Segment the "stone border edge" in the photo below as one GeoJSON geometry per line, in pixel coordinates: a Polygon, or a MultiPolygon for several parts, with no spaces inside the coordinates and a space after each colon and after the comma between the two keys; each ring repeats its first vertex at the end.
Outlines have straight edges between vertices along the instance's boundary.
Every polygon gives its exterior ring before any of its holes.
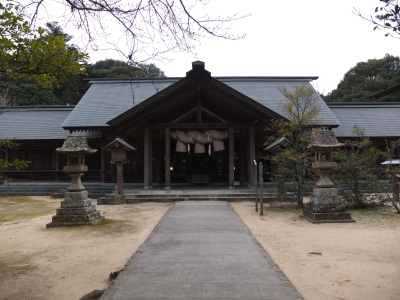
{"type": "MultiPolygon", "coordinates": [[[[171,202],[171,204],[169,208],[156,225],[153,229],[149,236],[148,236],[144,242],[137,250],[127,261],[121,271],[121,273],[124,272],[126,267],[134,263],[145,249],[150,240],[153,238],[158,229],[161,225],[166,217],[167,217],[174,206],[176,202],[171,202]]],[[[107,287],[103,295],[101,296],[99,300],[107,300],[111,298],[114,293],[116,284],[114,279],[107,287]]]]}
{"type": "Polygon", "coordinates": [[[298,300],[304,300],[303,296],[300,293],[297,289],[280,268],[273,260],[266,250],[257,239],[250,230],[234,209],[230,203],[231,202],[226,202],[228,206],[233,213],[236,217],[241,223],[252,240],[255,244],[258,250],[261,254],[273,268],[275,270],[282,281],[284,286],[287,288],[288,292],[292,295],[293,299],[298,300]]]}

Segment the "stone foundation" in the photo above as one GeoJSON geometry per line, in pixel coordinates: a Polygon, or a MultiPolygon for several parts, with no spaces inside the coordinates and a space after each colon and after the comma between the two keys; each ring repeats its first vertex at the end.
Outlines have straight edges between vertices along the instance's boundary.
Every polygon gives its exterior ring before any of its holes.
{"type": "Polygon", "coordinates": [[[350,213],[346,212],[345,207],[337,195],[337,189],[333,188],[314,188],[313,193],[310,197],[310,202],[306,204],[305,208],[303,209],[303,213],[300,217],[305,219],[313,223],[324,223],[347,222],[355,222],[351,217],[350,213]]]}
{"type": "Polygon", "coordinates": [[[52,217],[52,222],[47,224],[45,228],[60,227],[68,227],[84,225],[92,225],[102,221],[104,219],[96,209],[95,205],[93,205],[90,198],[87,198],[88,194],[86,190],[78,192],[77,191],[71,192],[65,192],[65,200],[61,202],[61,208],[57,209],[56,215],[52,217]]]}

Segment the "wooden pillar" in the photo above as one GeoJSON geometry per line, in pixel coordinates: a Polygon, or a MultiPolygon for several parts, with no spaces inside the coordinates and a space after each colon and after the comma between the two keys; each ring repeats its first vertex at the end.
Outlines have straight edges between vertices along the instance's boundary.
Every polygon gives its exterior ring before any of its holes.
{"type": "Polygon", "coordinates": [[[246,162],[248,158],[246,154],[247,142],[246,144],[247,139],[246,136],[246,132],[244,129],[242,132],[240,144],[240,177],[241,183],[250,180],[247,178],[246,180],[246,170],[247,164],[246,162]]]}
{"type": "Polygon", "coordinates": [[[153,180],[153,133],[154,132],[150,131],[149,136],[149,188],[152,188],[153,180]]]}
{"type": "Polygon", "coordinates": [[[149,189],[149,182],[150,166],[149,162],[150,152],[149,154],[150,148],[150,132],[149,128],[145,128],[144,131],[144,189],[149,189]]]}
{"type": "Polygon", "coordinates": [[[105,151],[103,150],[104,144],[103,140],[102,142],[101,140],[101,158],[100,175],[101,183],[104,183],[105,181],[105,151]]]}
{"type": "MultiPolygon", "coordinates": [[[[9,159],[9,150],[6,146],[4,149],[4,157],[5,161],[7,161],[8,163],[9,159]]],[[[3,175],[3,180],[6,180],[4,181],[8,180],[8,175],[9,174],[5,173],[3,175]]],[[[7,170],[8,170],[8,168],[4,168],[7,170]]]]}
{"type": "Polygon", "coordinates": [[[121,195],[122,193],[123,195],[123,164],[122,162],[118,162],[116,163],[117,167],[117,194],[121,195]]]}
{"type": "Polygon", "coordinates": [[[59,180],[59,154],[56,150],[55,153],[55,172],[56,170],[55,175],[55,182],[58,182],[59,180]]]}
{"type": "Polygon", "coordinates": [[[155,141],[157,146],[155,148],[155,155],[154,153],[155,161],[155,177],[157,182],[160,183],[161,183],[161,172],[160,167],[161,169],[160,160],[161,154],[160,147],[159,136],[157,133],[157,140],[155,141]]]}
{"type": "Polygon", "coordinates": [[[255,186],[256,184],[256,180],[255,171],[257,167],[258,166],[254,165],[255,157],[255,129],[250,127],[249,142],[249,186],[255,186]]]}
{"type": "Polygon", "coordinates": [[[166,128],[165,143],[166,143],[165,146],[165,189],[170,189],[170,163],[171,153],[170,144],[170,128],[166,128]]]}
{"type": "Polygon", "coordinates": [[[230,189],[234,189],[234,133],[233,128],[229,128],[229,187],[230,189]]]}

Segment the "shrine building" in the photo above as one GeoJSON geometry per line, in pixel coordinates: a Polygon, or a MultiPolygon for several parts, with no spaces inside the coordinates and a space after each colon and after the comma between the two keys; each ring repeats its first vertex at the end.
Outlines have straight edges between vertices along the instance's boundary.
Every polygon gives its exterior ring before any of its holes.
{"type": "MultiPolygon", "coordinates": [[[[129,163],[123,166],[124,182],[148,189],[156,185],[169,189],[175,185],[219,186],[233,189],[236,185],[251,186],[256,184],[255,163],[264,158],[264,142],[271,133],[265,130],[270,121],[285,118],[283,106],[288,101],[281,91],[284,87],[290,91],[299,86],[313,87],[309,83],[319,77],[213,77],[201,61],[192,62],[192,68],[181,78],[117,79],[92,79],[90,88],[76,106],[58,106],[12,107],[4,109],[0,119],[0,139],[12,139],[20,144],[19,149],[7,149],[4,155],[9,161],[15,158],[32,161],[27,169],[18,171],[10,169],[4,171],[4,175],[12,177],[15,181],[27,181],[68,182],[69,178],[62,171],[66,161],[65,155],[56,152],[68,135],[85,135],[91,148],[98,149],[97,153],[85,156],[89,170],[83,177],[83,181],[106,183],[116,183],[116,168],[110,161],[110,153],[102,149],[118,136],[137,150],[129,152],[129,163]]],[[[337,104],[330,107],[318,96],[320,125],[333,128],[339,138],[348,136],[354,122],[342,117],[352,112],[374,111],[366,104],[357,110],[351,105],[337,104]]],[[[398,113],[398,104],[384,107],[389,111],[398,113]]],[[[372,133],[380,136],[379,128],[372,133]]],[[[391,116],[381,122],[390,122],[391,116]]]]}

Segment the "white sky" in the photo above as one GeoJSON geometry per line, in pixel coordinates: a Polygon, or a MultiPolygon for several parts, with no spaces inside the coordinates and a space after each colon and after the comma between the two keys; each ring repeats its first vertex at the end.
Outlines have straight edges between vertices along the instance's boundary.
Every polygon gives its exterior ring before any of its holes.
{"type": "MultiPolygon", "coordinates": [[[[311,0],[287,0],[283,1],[271,0],[211,0],[209,5],[216,7],[215,11],[224,15],[236,12],[243,14],[252,13],[251,17],[234,23],[231,32],[248,34],[245,39],[236,41],[224,40],[214,38],[201,41],[201,45],[196,48],[197,58],[191,54],[179,53],[174,53],[169,56],[173,61],[168,63],[153,61],[169,76],[183,77],[187,71],[191,69],[191,62],[197,60],[204,61],[207,70],[211,72],[212,76],[320,76],[314,85],[321,92],[325,94],[335,88],[348,70],[359,62],[375,58],[382,58],[387,53],[400,57],[400,40],[384,36],[384,31],[373,31],[373,24],[366,21],[357,16],[352,12],[354,7],[361,10],[364,15],[369,16],[380,3],[378,0],[339,0],[333,1],[311,0]]],[[[116,52],[89,52],[92,62],[107,58],[122,59],[116,52]]]]}

